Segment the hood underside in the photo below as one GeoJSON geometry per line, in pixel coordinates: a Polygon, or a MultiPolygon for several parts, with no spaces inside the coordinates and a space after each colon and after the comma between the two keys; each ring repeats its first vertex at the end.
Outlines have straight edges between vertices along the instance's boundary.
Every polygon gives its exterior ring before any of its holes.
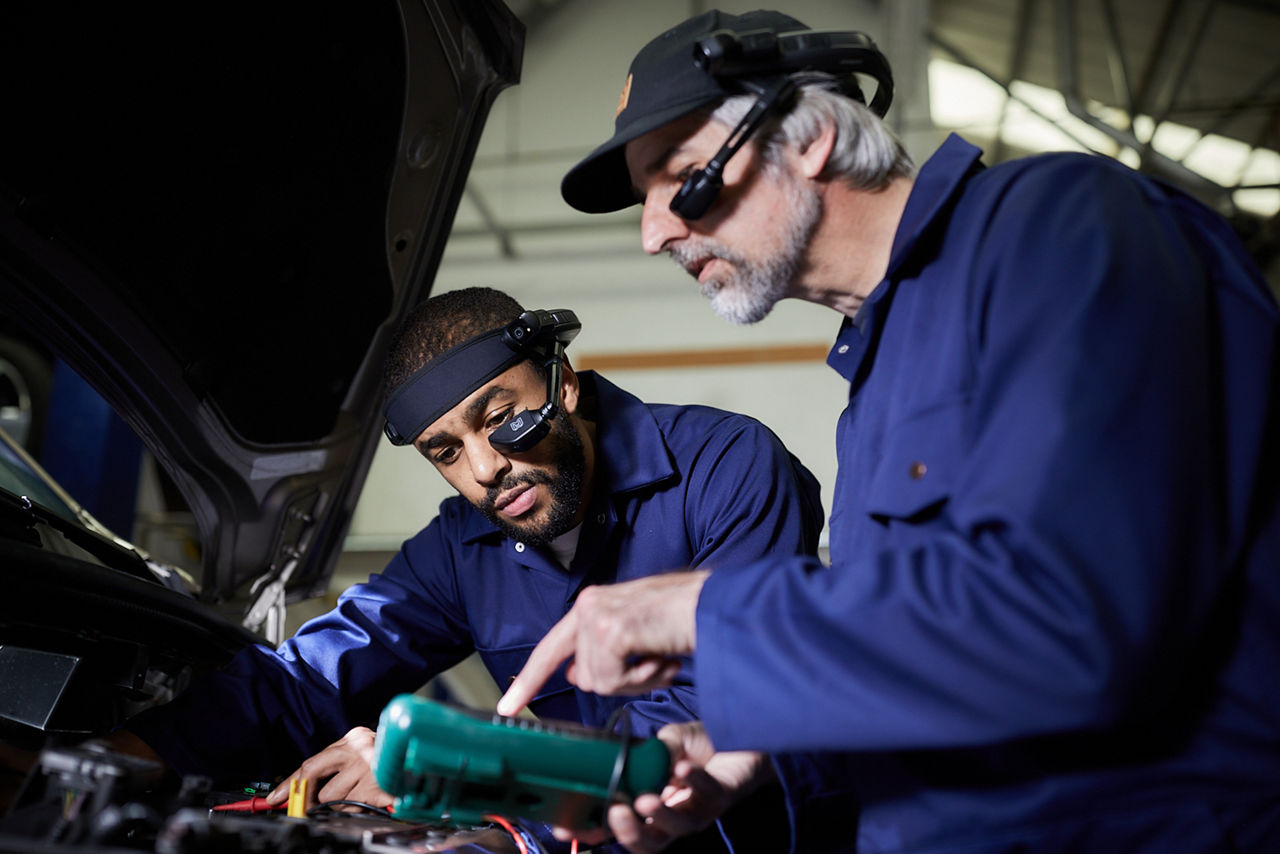
{"type": "Polygon", "coordinates": [[[368,0],[364,2],[235,2],[219,4],[52,4],[38,0],[13,0],[0,10],[0,111],[7,131],[0,135],[0,311],[80,373],[136,431],[181,491],[195,517],[201,536],[203,596],[211,601],[246,601],[251,582],[297,597],[321,591],[329,578],[380,433],[379,386],[382,358],[401,315],[428,294],[485,118],[496,94],[518,79],[524,30],[501,3],[478,0],[368,0]]]}

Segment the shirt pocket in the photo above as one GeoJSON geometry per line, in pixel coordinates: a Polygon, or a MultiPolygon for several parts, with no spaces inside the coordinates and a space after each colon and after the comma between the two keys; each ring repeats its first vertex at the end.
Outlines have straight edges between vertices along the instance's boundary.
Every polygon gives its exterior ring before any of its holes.
{"type": "Polygon", "coordinates": [[[895,424],[887,430],[880,458],[872,474],[868,493],[867,512],[873,519],[884,524],[893,521],[921,522],[937,514],[955,490],[965,451],[964,429],[968,408],[966,399],[958,399],[917,413],[895,424]]]}
{"type": "MultiPolygon", "coordinates": [[[[575,690],[564,677],[568,661],[560,665],[529,704],[530,710],[540,718],[576,721],[581,715],[575,690]]],[[[526,644],[515,646],[492,649],[477,648],[479,655],[501,691],[505,692],[510,685],[512,678],[521,671],[536,644],[526,644]]]]}

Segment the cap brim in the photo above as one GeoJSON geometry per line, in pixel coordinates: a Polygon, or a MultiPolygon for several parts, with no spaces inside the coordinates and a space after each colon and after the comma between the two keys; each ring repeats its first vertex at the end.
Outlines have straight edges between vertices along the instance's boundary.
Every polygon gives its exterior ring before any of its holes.
{"type": "Polygon", "coordinates": [[[616,132],[614,136],[594,150],[567,173],[561,183],[561,195],[570,206],[586,213],[605,213],[620,210],[640,202],[631,181],[625,160],[625,148],[626,144],[660,127],[721,99],[722,94],[711,94],[646,115],[616,132]]]}

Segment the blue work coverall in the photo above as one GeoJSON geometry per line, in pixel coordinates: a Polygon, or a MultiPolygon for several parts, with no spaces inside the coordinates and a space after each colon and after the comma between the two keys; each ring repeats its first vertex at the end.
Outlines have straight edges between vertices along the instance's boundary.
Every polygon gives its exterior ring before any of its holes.
{"type": "MultiPolygon", "coordinates": [[[[707,407],[646,404],[591,371],[579,373],[584,399],[596,408],[596,481],[576,555],[567,570],[546,552],[507,538],[460,496],[443,501],[438,517],[407,542],[381,573],[343,592],[332,612],[308,622],[276,651],[259,646],[240,653],[225,670],[199,683],[173,703],[131,721],[128,726],[180,772],[204,774],[237,783],[289,773],[303,760],[359,725],[374,727],[384,704],[396,694],[414,690],[476,650],[500,687],[519,672],[536,643],[568,610],[584,586],[632,579],[681,568],[744,564],[769,554],[815,553],[823,516],[817,481],[766,427],[751,418],[707,407]]],[[[617,706],[627,705],[633,734],[649,736],[667,722],[696,719],[697,703],[686,667],[673,687],[638,698],[608,698],[582,692],[565,682],[562,668],[529,706],[539,716],[603,726],[617,706]]]]}
{"type": "Polygon", "coordinates": [[[1280,356],[1276,299],[1224,221],[1188,197],[1102,157],[1054,153],[984,169],[978,149],[952,136],[922,168],[899,224],[886,277],[839,333],[828,363],[850,381],[849,401],[836,429],[839,470],[829,526],[831,567],[806,559],[768,560],[711,575],[699,597],[696,669],[703,718],[717,748],[842,754],[778,756],[800,850],[879,852],[1280,852],[1280,356]]]}

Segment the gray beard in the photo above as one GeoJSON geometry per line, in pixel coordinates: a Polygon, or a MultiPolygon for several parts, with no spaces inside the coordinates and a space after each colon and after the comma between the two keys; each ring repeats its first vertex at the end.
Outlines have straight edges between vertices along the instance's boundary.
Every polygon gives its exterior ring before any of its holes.
{"type": "Polygon", "coordinates": [[[776,252],[761,261],[752,261],[740,253],[731,251],[709,238],[691,238],[670,250],[671,258],[687,270],[697,261],[711,256],[729,262],[734,269],[728,276],[709,279],[700,285],[700,290],[716,313],[729,322],[740,325],[756,323],[767,316],[777,302],[786,297],[822,215],[822,201],[816,191],[798,183],[788,183],[786,196],[788,218],[778,226],[781,243],[776,252]]]}

